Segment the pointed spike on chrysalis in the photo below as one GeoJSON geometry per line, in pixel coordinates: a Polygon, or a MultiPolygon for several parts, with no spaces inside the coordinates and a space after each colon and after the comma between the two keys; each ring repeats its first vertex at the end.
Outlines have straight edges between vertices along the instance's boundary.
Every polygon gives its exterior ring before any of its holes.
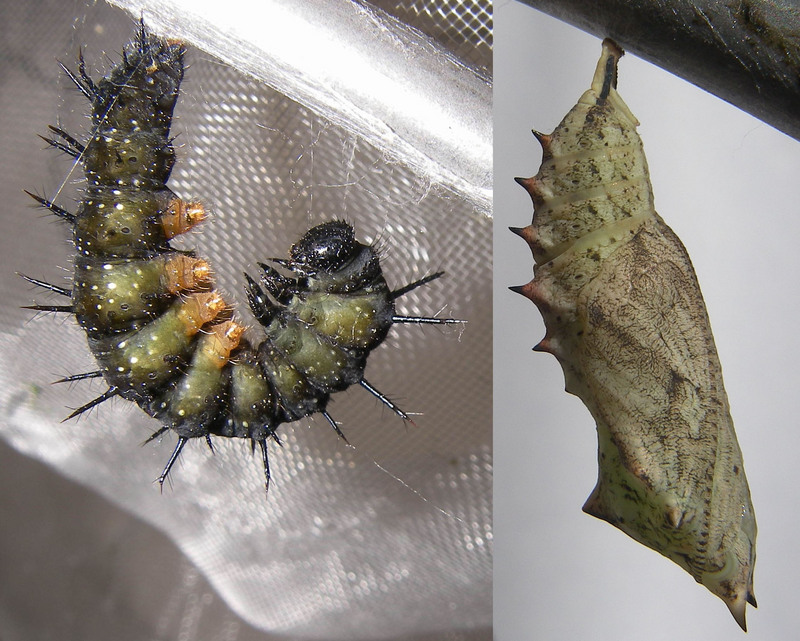
{"type": "Polygon", "coordinates": [[[746,617],[746,609],[747,601],[744,594],[737,593],[726,598],[725,596],[720,595],[723,600],[726,604],[730,612],[738,624],[744,632],[747,632],[746,617]]]}
{"type": "Polygon", "coordinates": [[[557,351],[555,343],[551,337],[545,336],[538,344],[533,347],[533,351],[538,352],[547,353],[555,355],[557,351]]]}
{"type": "Polygon", "coordinates": [[[508,288],[514,292],[522,295],[529,299],[533,302],[538,305],[546,302],[539,288],[539,282],[533,280],[526,284],[519,286],[512,286],[508,288]]]}
{"type": "Polygon", "coordinates": [[[509,227],[509,230],[523,239],[532,249],[536,244],[538,246],[536,229],[532,224],[525,227],[509,227]]]}
{"type": "Polygon", "coordinates": [[[749,604],[756,608],[758,607],[756,599],[752,591],[748,591],[746,599],[749,604]]]}
{"type": "Polygon", "coordinates": [[[550,154],[551,146],[551,135],[542,133],[536,130],[532,129],[531,131],[533,135],[541,145],[544,154],[550,154]]]}
{"type": "Polygon", "coordinates": [[[600,498],[599,488],[595,486],[595,488],[582,507],[582,511],[587,514],[601,520],[608,521],[609,519],[602,509],[600,498]]]}
{"type": "Polygon", "coordinates": [[[529,192],[535,206],[540,205],[544,200],[539,183],[534,175],[534,177],[527,178],[515,177],[514,180],[529,192]]]}
{"type": "Polygon", "coordinates": [[[515,177],[514,179],[518,184],[527,189],[529,189],[528,186],[533,179],[534,178],[529,178],[515,177]]]}

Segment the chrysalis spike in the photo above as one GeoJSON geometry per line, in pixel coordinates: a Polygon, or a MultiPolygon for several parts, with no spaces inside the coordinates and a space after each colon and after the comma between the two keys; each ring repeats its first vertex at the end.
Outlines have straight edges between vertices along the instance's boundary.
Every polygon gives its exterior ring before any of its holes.
{"type": "Polygon", "coordinates": [[[74,418],[111,398],[118,395],[119,392],[117,388],[112,386],[105,392],[91,401],[76,409],[71,414],[61,421],[62,423],[74,418]]]}
{"type": "Polygon", "coordinates": [[[54,204],[55,203],[26,190],[22,190],[36,201],[43,207],[51,211],[58,216],[70,223],[74,223],[76,219],[75,215],[54,204]]]}
{"type": "Polygon", "coordinates": [[[336,432],[339,436],[343,440],[349,445],[349,442],[339,427],[337,422],[333,418],[326,410],[322,410],[321,413],[326,419],[336,432]]]}
{"type": "Polygon", "coordinates": [[[359,384],[379,400],[397,415],[404,420],[416,426],[413,420],[398,406],[385,395],[374,387],[363,378],[362,378],[359,384]]]}
{"type": "Polygon", "coordinates": [[[551,135],[542,133],[536,130],[532,129],[531,132],[537,140],[545,153],[549,153],[550,149],[551,141],[551,135]]]}
{"type": "Polygon", "coordinates": [[[523,239],[528,244],[532,251],[536,251],[540,243],[537,234],[537,232],[534,225],[529,225],[525,227],[509,227],[508,229],[513,233],[523,239]]]}
{"type": "Polygon", "coordinates": [[[423,278],[408,284],[390,293],[390,299],[395,300],[400,297],[419,287],[439,278],[444,275],[445,271],[438,271],[423,278]]]}
{"type": "Polygon", "coordinates": [[[264,468],[265,482],[265,494],[268,495],[271,477],[268,456],[268,448],[266,438],[257,441],[259,446],[261,450],[262,460],[264,468]]]}
{"type": "Polygon", "coordinates": [[[183,448],[188,440],[187,437],[180,436],[176,445],[170,457],[161,474],[157,480],[163,494],[163,486],[173,466],[178,459],[183,448]]]}
{"type": "Polygon", "coordinates": [[[102,377],[102,371],[98,370],[69,376],[57,380],[52,383],[53,384],[69,383],[93,378],[97,378],[102,377]]]}
{"type": "Polygon", "coordinates": [[[723,599],[728,607],[731,614],[744,632],[747,632],[746,615],[746,605],[747,601],[744,599],[732,597],[730,601],[723,599]]]}
{"type": "Polygon", "coordinates": [[[43,288],[63,296],[71,298],[72,294],[71,290],[57,286],[35,278],[27,276],[21,273],[17,272],[20,277],[32,284],[43,288]]]}

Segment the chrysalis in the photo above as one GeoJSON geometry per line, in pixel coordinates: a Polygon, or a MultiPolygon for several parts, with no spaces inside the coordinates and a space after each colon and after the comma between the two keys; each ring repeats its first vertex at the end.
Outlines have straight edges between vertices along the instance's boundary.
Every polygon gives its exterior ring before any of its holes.
{"type": "Polygon", "coordinates": [[[611,523],[633,538],[673,560],[724,601],[744,630],[746,602],[756,606],[752,585],[755,550],[756,526],[749,490],[723,384],[721,370],[704,302],[692,264],[682,243],[654,210],[652,190],[636,120],[615,89],[620,48],[607,38],[591,86],[550,136],[533,132],[543,147],[543,163],[536,177],[516,180],[530,193],[535,207],[532,225],[513,231],[528,242],[535,260],[534,281],[511,289],[533,300],[545,319],[546,337],[533,349],[554,354],[564,370],[567,391],[580,397],[596,420],[599,444],[599,480],[583,511],[611,523]]]}

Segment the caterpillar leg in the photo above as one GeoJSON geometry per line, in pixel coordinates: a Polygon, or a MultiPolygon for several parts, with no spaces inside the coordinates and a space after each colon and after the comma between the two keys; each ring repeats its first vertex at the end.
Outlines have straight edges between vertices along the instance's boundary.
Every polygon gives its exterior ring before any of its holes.
{"type": "Polygon", "coordinates": [[[247,274],[244,274],[247,284],[245,291],[250,307],[259,323],[266,326],[270,323],[278,309],[277,305],[267,295],[271,295],[274,300],[283,305],[288,304],[295,292],[298,284],[298,280],[284,276],[272,267],[264,263],[257,263],[263,272],[260,284],[247,274]],[[262,283],[266,289],[266,294],[262,287],[262,283]]]}

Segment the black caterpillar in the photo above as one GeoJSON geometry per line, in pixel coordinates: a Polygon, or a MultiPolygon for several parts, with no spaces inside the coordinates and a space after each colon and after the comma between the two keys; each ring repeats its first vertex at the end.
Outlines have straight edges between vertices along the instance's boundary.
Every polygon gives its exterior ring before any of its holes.
{"type": "Polygon", "coordinates": [[[392,291],[384,280],[376,248],[359,243],[350,224],[337,220],[311,228],[290,250],[288,260],[270,259],[274,266],[261,263],[260,283],[246,274],[248,302],[266,337],[258,347],[243,338],[244,327],[232,318],[232,310],[214,286],[208,263],[191,252],[174,250],[168,242],[206,218],[202,204],[183,202],[166,185],[176,157],[168,135],[184,69],[184,44],[150,35],[143,22],[131,43],[124,48],[121,62],[97,84],[88,76],[81,53],[77,74],[61,64],[63,70],[92,105],[93,136],[85,145],[58,127],[49,127],[56,137],[43,140],[84,164],[87,186],[76,215],[49,200],[28,192],[39,204],[72,226],[76,253],[71,290],[23,275],[29,282],[72,300],[68,305],[31,305],[30,310],[74,314],[85,333],[99,369],[60,380],[66,382],[103,377],[109,386],[103,394],[73,411],[68,420],[117,395],[134,402],[163,425],[148,441],[171,429],[178,434],[177,445],[157,481],[162,485],[189,438],[204,438],[211,448],[211,436],[247,438],[261,449],[267,488],[270,480],[267,439],[281,443],[275,431],[280,425],[320,412],[342,439],[344,435],[326,409],[331,394],[358,383],[406,421],[410,417],[363,378],[368,354],[384,340],[393,323],[450,324],[460,320],[396,315],[394,300],[442,275],[441,271],[392,291]]]}

